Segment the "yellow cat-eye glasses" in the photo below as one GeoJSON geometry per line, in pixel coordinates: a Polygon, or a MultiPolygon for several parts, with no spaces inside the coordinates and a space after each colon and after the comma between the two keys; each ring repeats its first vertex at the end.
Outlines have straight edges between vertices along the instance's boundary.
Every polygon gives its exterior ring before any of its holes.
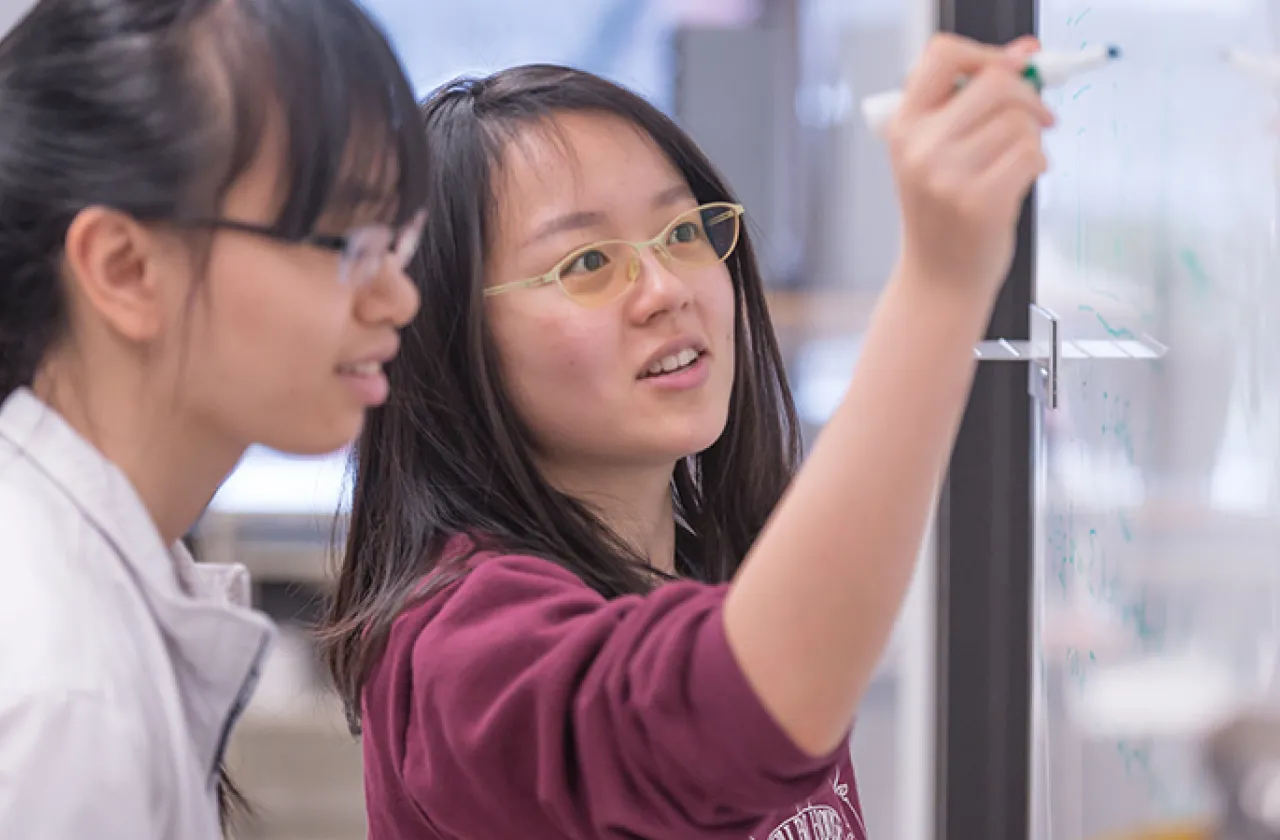
{"type": "Polygon", "coordinates": [[[722,262],[732,253],[738,241],[744,208],[737,203],[713,202],[683,212],[668,224],[658,236],[643,242],[605,240],[580,247],[563,258],[548,272],[538,277],[496,285],[483,290],[486,296],[499,295],[518,289],[557,284],[568,298],[585,307],[594,308],[608,304],[622,295],[639,276],[642,250],[650,247],[662,258],[672,263],[692,267],[703,267],[722,262]]]}

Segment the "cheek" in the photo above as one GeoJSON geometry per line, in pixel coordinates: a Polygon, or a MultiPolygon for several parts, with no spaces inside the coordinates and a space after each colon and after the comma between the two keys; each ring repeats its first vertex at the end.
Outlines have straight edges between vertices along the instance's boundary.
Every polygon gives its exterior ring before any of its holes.
{"type": "Polygon", "coordinates": [[[348,291],[335,283],[327,285],[285,261],[260,258],[252,261],[229,259],[211,264],[197,294],[199,313],[191,313],[199,324],[191,333],[200,340],[208,362],[207,373],[219,379],[212,384],[225,388],[228,399],[241,392],[251,399],[278,404],[278,397],[298,399],[323,376],[326,380],[332,372],[352,309],[348,291]]]}
{"type": "Polygon", "coordinates": [[[733,346],[735,334],[735,322],[736,306],[733,281],[727,267],[720,265],[714,277],[709,278],[704,287],[703,306],[709,321],[707,326],[719,340],[726,342],[729,349],[733,346]]]}
{"type": "Polygon", "coordinates": [[[540,438],[555,436],[565,427],[600,413],[613,397],[619,362],[617,331],[595,323],[590,319],[528,313],[505,312],[492,315],[491,328],[498,351],[505,384],[525,421],[540,438]]]}
{"type": "Polygon", "coordinates": [[[732,278],[727,268],[722,265],[714,276],[709,277],[702,287],[704,291],[700,298],[700,303],[704,325],[713,343],[712,349],[719,361],[717,380],[719,384],[717,389],[727,404],[728,394],[736,377],[736,318],[737,306],[732,278]]]}

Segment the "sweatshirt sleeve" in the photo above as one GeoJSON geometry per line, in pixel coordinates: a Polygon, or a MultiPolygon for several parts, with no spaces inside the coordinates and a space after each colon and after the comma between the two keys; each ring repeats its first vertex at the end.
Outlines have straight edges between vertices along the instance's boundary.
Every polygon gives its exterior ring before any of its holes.
{"type": "Polygon", "coordinates": [[[408,792],[438,829],[457,837],[507,836],[743,838],[768,814],[803,801],[823,784],[846,746],[820,759],[803,754],[760,704],[727,644],[721,616],[726,587],[683,582],[665,585],[650,595],[604,600],[567,571],[537,558],[497,557],[482,561],[450,591],[411,644],[412,694],[402,772],[408,792]]]}

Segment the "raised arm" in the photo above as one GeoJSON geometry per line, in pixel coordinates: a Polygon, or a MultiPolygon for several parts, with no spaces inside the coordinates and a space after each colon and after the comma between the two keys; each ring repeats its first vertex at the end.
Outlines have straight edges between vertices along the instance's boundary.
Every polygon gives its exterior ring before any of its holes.
{"type": "Polygon", "coordinates": [[[929,513],[955,437],[975,369],[972,347],[981,337],[1012,256],[1019,209],[1031,185],[1045,167],[1039,134],[1053,120],[1035,92],[1017,76],[1029,43],[1002,49],[941,35],[930,44],[905,91],[903,104],[888,134],[903,215],[903,250],[865,339],[851,386],[731,588],[723,610],[727,640],[758,697],[799,747],[816,756],[828,752],[843,738],[885,645],[909,583],[929,513]],[[973,80],[956,94],[954,81],[964,74],[973,80]]]}

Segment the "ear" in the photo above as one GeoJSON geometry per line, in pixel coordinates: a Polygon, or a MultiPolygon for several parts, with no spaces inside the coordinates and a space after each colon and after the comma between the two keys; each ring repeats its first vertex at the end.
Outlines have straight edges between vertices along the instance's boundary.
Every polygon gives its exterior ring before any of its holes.
{"type": "Polygon", "coordinates": [[[65,239],[64,261],[72,294],[81,296],[86,304],[115,332],[129,342],[145,343],[159,338],[165,322],[166,292],[161,280],[167,272],[163,271],[163,247],[157,235],[127,215],[112,209],[95,206],[81,211],[71,223],[65,239]]]}

